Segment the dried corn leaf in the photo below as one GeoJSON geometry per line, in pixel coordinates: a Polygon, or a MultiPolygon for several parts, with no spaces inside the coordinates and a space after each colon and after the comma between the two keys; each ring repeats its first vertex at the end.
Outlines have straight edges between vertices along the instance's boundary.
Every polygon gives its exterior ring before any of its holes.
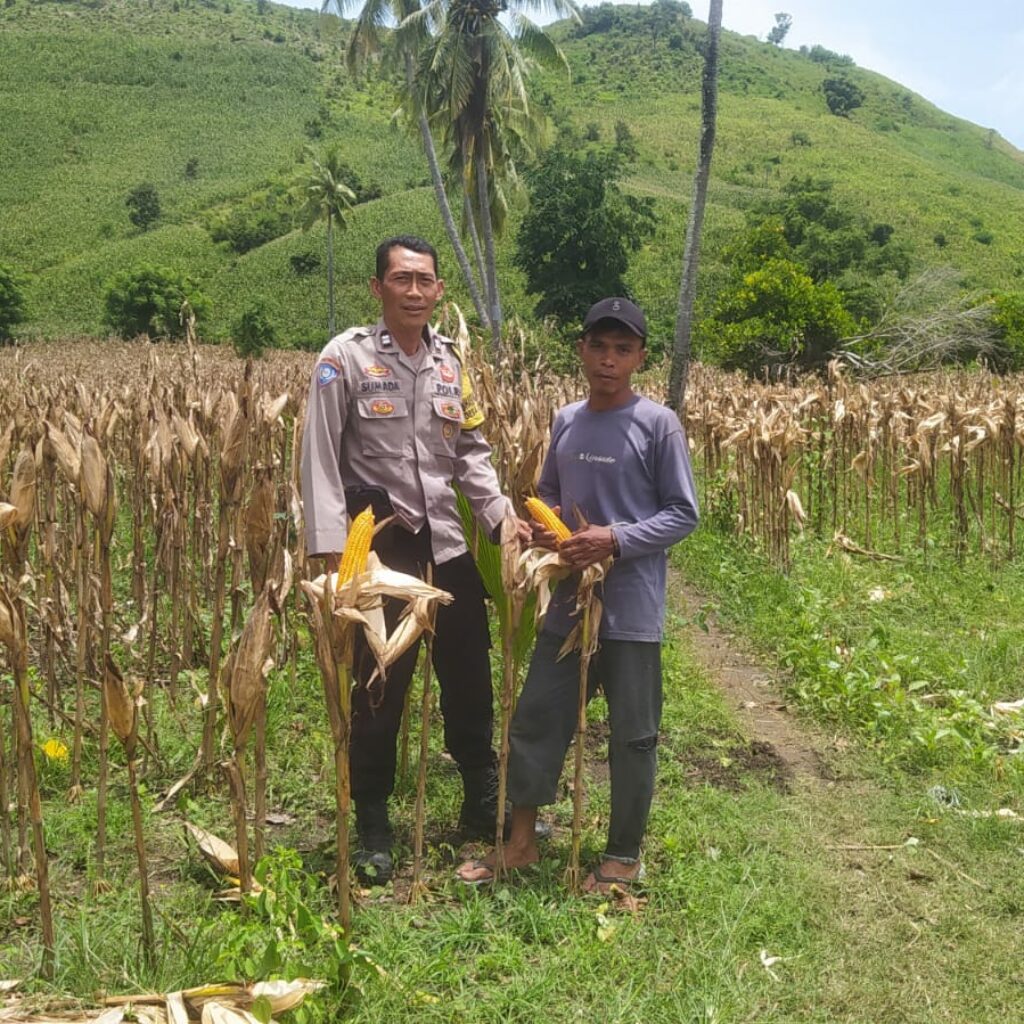
{"type": "Polygon", "coordinates": [[[215,1001],[210,1001],[203,1005],[201,1020],[201,1024],[262,1024],[258,1018],[248,1011],[225,1005],[215,1001]]]}
{"type": "Polygon", "coordinates": [[[201,854],[214,869],[223,875],[238,875],[240,870],[237,852],[230,845],[211,833],[185,820],[183,824],[196,841],[201,854]]]}

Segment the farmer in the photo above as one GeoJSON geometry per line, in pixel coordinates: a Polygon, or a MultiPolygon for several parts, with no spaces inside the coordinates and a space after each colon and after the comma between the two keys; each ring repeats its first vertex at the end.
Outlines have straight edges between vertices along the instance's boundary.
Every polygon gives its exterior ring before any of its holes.
{"type": "MultiPolygon", "coordinates": [[[[482,583],[465,541],[453,485],[457,485],[487,535],[493,535],[511,506],[500,490],[480,426],[482,421],[452,341],[429,328],[431,316],[444,291],[435,249],[421,238],[404,236],[387,239],[378,247],[371,291],[380,302],[381,318],[375,325],[353,328],[329,341],[313,370],[302,456],[302,482],[308,550],[335,571],[347,536],[347,519],[372,504],[377,521],[394,514],[394,522],[375,537],[373,547],[387,567],[422,577],[432,565],[433,583],[454,595],[454,603],[438,610],[432,661],[440,684],[446,746],[460,770],[464,791],[459,824],[468,835],[494,835],[496,807],[496,761],[492,746],[492,698],[488,624],[482,583]]],[[[387,803],[394,786],[397,736],[419,645],[411,649],[388,670],[386,678],[367,685],[376,664],[360,634],[356,649],[350,756],[351,784],[360,847],[352,860],[363,883],[383,884],[393,875],[392,834],[387,803]]],[[[528,525],[518,521],[523,541],[531,537],[528,525]]],[[[389,607],[389,629],[400,609],[389,607]]]]}
{"type": "MultiPolygon", "coordinates": [[[[608,702],[610,721],[611,812],[605,853],[584,884],[585,891],[606,891],[612,883],[625,887],[642,878],[641,847],[653,794],[662,699],[661,647],[665,606],[667,549],[695,529],[699,516],[684,431],[674,412],[632,391],[631,376],[645,361],[647,328],[642,310],[625,298],[607,298],[590,307],[577,348],[589,387],[589,399],[564,407],[557,415],[538,487],[539,496],[572,527],[576,508],[585,518],[558,548],[564,562],[576,570],[612,557],[614,561],[603,584],[600,646],[589,671],[590,695],[600,686],[608,702]]],[[[513,805],[510,837],[503,851],[507,867],[523,867],[540,859],[533,830],[538,806],[554,803],[565,754],[576,727],[579,679],[579,652],[558,659],[559,650],[574,624],[576,575],[560,583],[549,607],[511,727],[508,791],[513,805]]],[[[464,863],[457,871],[462,882],[479,883],[493,879],[494,852],[486,858],[464,863]]],[[[535,526],[533,543],[554,549],[555,534],[535,526]]]]}

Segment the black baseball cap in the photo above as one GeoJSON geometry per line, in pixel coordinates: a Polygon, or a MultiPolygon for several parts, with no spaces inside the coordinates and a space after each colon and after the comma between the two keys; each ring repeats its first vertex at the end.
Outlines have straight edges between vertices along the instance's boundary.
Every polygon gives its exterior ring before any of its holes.
{"type": "Polygon", "coordinates": [[[647,334],[647,329],[644,315],[640,308],[628,299],[621,297],[609,297],[601,300],[591,306],[583,322],[584,334],[602,320],[612,320],[621,324],[633,333],[646,340],[647,334]]]}

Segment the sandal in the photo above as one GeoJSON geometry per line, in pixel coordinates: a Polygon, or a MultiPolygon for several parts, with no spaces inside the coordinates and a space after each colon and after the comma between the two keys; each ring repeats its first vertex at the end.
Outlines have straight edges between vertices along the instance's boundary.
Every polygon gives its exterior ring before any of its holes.
{"type": "Polygon", "coordinates": [[[474,887],[492,883],[494,879],[494,869],[483,860],[479,859],[474,859],[460,866],[455,873],[456,880],[462,884],[474,887]],[[487,872],[483,877],[471,879],[464,878],[461,873],[462,869],[468,865],[470,870],[487,872]]]}
{"type": "Polygon", "coordinates": [[[595,883],[594,888],[586,891],[590,894],[606,895],[608,890],[602,890],[597,887],[601,885],[618,887],[622,892],[630,892],[634,887],[639,888],[644,880],[646,875],[645,865],[641,861],[635,876],[626,878],[606,874],[601,870],[602,864],[597,865],[590,874],[595,883]]]}
{"type": "MultiPolygon", "coordinates": [[[[464,885],[479,886],[492,883],[495,877],[493,866],[480,859],[474,859],[463,864],[455,871],[456,879],[464,885]],[[467,867],[471,870],[487,872],[483,877],[472,879],[466,879],[460,873],[463,867],[467,867]]],[[[535,872],[539,867],[540,861],[535,861],[530,863],[516,867],[506,867],[504,877],[518,876],[535,872]]]]}

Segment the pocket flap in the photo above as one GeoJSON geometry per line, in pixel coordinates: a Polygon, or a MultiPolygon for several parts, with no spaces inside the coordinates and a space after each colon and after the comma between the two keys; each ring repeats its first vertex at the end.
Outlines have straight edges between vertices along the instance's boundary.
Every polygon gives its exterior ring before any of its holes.
{"type": "Polygon", "coordinates": [[[433,402],[435,412],[442,418],[446,420],[461,424],[464,422],[464,414],[462,405],[460,401],[452,398],[438,397],[434,397],[433,402]]]}

